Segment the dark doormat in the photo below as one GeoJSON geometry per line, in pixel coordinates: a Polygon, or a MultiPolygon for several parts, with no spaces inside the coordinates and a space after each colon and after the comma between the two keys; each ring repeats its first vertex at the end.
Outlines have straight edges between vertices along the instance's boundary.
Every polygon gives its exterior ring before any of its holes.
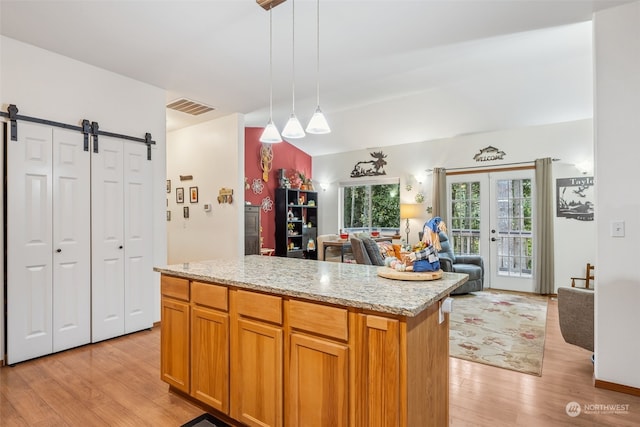
{"type": "Polygon", "coordinates": [[[220,420],[209,413],[206,413],[182,425],[181,427],[231,427],[230,425],[220,420]]]}

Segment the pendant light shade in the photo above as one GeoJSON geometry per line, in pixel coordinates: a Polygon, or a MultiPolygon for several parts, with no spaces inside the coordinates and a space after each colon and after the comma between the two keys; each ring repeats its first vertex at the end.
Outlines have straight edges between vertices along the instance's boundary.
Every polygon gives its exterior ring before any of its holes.
{"type": "Polygon", "coordinates": [[[286,138],[294,139],[303,138],[305,135],[304,129],[295,115],[295,0],[292,0],[292,12],[293,16],[292,21],[293,25],[292,26],[292,113],[283,131],[282,136],[286,138]]]}
{"type": "Polygon", "coordinates": [[[316,109],[312,117],[307,126],[306,131],[311,134],[326,134],[332,132],[325,117],[320,107],[320,86],[319,82],[320,70],[320,46],[319,48],[320,40],[320,17],[319,0],[317,0],[317,88],[317,104],[316,109]]]}
{"type": "Polygon", "coordinates": [[[282,134],[286,138],[290,138],[294,139],[299,138],[303,138],[305,135],[304,129],[294,113],[292,113],[287,123],[286,124],[282,134]]]}
{"type": "Polygon", "coordinates": [[[266,127],[265,127],[261,136],[259,140],[264,143],[278,143],[283,141],[278,130],[274,123],[270,120],[266,127]]]}
{"type": "Polygon", "coordinates": [[[270,5],[269,12],[269,53],[270,75],[270,118],[268,123],[259,139],[263,143],[278,143],[283,142],[279,132],[272,119],[273,89],[272,43],[272,10],[270,5]]]}
{"type": "Polygon", "coordinates": [[[307,126],[306,132],[312,134],[326,134],[332,132],[323,113],[318,105],[314,113],[307,126]]]}

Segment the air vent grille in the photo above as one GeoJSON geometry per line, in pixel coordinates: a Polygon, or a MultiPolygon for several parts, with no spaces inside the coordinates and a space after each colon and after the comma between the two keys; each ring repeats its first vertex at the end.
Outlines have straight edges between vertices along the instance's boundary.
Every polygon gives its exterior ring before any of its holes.
{"type": "Polygon", "coordinates": [[[167,109],[168,108],[188,114],[196,116],[202,114],[209,112],[214,110],[214,108],[194,101],[183,98],[172,102],[167,105],[167,109]]]}

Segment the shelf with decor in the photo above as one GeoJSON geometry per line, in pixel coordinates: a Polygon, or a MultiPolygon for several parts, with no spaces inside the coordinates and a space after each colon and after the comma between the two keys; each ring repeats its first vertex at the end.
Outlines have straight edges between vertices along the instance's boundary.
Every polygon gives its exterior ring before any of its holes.
{"type": "Polygon", "coordinates": [[[318,216],[317,212],[318,202],[318,194],[314,191],[286,188],[277,188],[276,193],[276,213],[275,217],[276,225],[276,244],[275,252],[276,256],[317,259],[316,247],[318,216]]]}

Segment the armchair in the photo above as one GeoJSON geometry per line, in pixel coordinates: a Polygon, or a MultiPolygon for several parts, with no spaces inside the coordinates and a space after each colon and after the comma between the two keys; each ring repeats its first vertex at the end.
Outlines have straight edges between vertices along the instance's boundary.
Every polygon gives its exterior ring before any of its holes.
{"type": "Polygon", "coordinates": [[[484,272],[484,267],[483,258],[478,255],[455,255],[452,248],[448,236],[440,230],[439,235],[440,244],[442,248],[438,252],[442,271],[451,272],[464,273],[469,275],[468,281],[456,290],[451,294],[465,294],[470,292],[483,290],[484,272]]]}
{"type": "Polygon", "coordinates": [[[557,292],[558,296],[558,312],[560,329],[565,342],[578,346],[590,351],[594,351],[594,291],[580,288],[559,287],[557,292]]]}

